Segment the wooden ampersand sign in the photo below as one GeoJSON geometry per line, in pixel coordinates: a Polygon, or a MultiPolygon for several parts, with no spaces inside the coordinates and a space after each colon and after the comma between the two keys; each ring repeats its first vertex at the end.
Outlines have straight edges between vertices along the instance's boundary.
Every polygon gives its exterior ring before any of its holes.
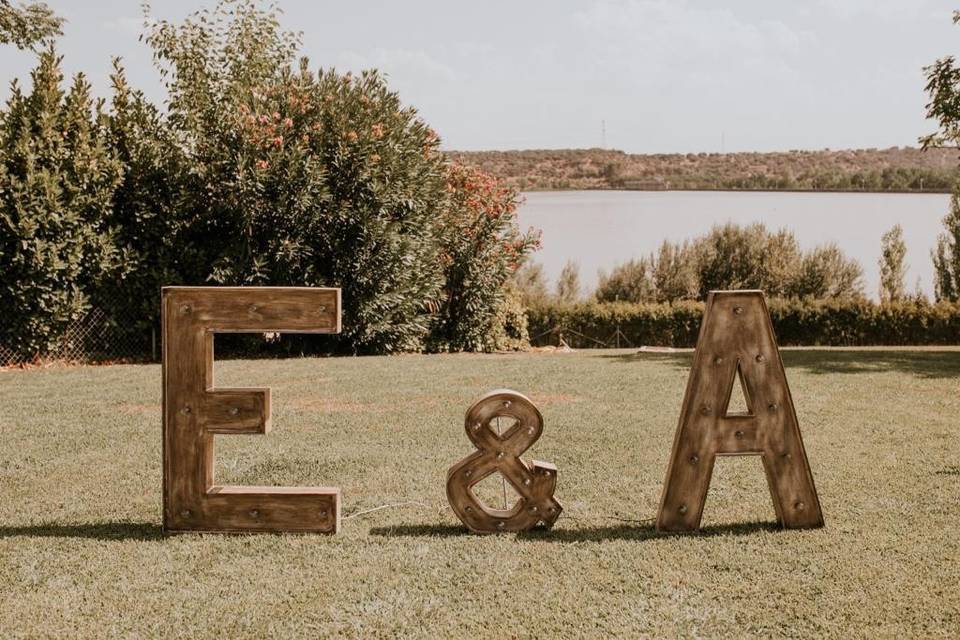
{"type": "Polygon", "coordinates": [[[217,486],[214,481],[214,434],[265,434],[270,429],[270,390],[266,388],[216,388],[213,376],[213,337],[216,332],[271,332],[336,333],[340,331],[340,289],[284,287],[166,287],[162,293],[163,376],[163,522],[165,531],[256,532],[337,532],[340,520],[340,492],[338,488],[294,487],[217,486]]]}
{"type": "Polygon", "coordinates": [[[562,511],[561,505],[553,496],[556,485],[557,468],[549,463],[537,461],[527,462],[520,457],[541,435],[544,422],[539,411],[526,396],[510,390],[497,390],[484,395],[467,410],[465,421],[466,434],[478,450],[449,469],[447,475],[447,496],[452,509],[468,528],[476,533],[525,531],[537,526],[551,527],[562,511]],[[498,470],[520,497],[512,509],[496,509],[488,507],[474,494],[473,487],[498,470]],[[498,434],[493,422],[499,418],[513,419],[514,423],[503,434],[498,434]]]}
{"type": "Polygon", "coordinates": [[[656,524],[658,531],[691,531],[699,528],[716,455],[761,455],[778,522],[786,528],[822,527],[823,519],[771,321],[762,291],[717,291],[709,294],[674,443],[656,524]],[[734,385],[740,381],[747,411],[728,412],[734,385]]]}

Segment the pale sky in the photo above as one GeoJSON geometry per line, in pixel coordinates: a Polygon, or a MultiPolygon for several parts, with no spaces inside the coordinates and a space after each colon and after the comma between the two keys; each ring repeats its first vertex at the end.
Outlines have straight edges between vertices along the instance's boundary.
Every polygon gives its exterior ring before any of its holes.
{"type": "MultiPolygon", "coordinates": [[[[606,122],[606,146],[639,153],[770,150],[910,146],[933,126],[924,120],[923,66],[946,54],[960,52],[960,27],[951,24],[951,11],[960,6],[946,0],[556,0],[488,0],[468,3],[457,0],[385,0],[313,1],[279,0],[286,28],[303,31],[303,51],[315,65],[355,71],[374,66],[388,73],[390,85],[441,134],[446,149],[578,148],[602,146],[602,122],[606,122]]],[[[47,4],[68,20],[59,44],[66,72],[86,71],[98,94],[107,96],[111,55],[123,56],[130,81],[159,102],[164,95],[147,46],[137,41],[141,26],[139,0],[85,1],[48,0],[47,4]]],[[[8,45],[0,48],[4,100],[12,77],[27,80],[33,57],[8,45]]],[[[153,3],[156,16],[176,21],[212,2],[176,0],[153,3]]]]}

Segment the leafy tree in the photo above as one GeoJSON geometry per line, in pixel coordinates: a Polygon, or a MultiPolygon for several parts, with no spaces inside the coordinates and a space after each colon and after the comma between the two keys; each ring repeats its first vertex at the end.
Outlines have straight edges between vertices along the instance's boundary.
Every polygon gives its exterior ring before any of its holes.
{"type": "Polygon", "coordinates": [[[650,302],[656,300],[656,286],[654,276],[655,269],[652,258],[642,258],[638,260],[630,260],[615,267],[609,275],[601,270],[595,296],[598,302],[622,301],[627,302],[650,302]]]}
{"type": "MultiPolygon", "coordinates": [[[[938,121],[938,130],[920,139],[924,148],[960,144],[960,71],[953,56],[945,56],[924,69],[927,80],[926,91],[929,97],[927,117],[938,121]]],[[[935,271],[935,299],[954,301],[960,299],[960,203],[958,191],[955,187],[951,200],[950,212],[944,218],[945,231],[938,236],[937,243],[932,255],[935,271]]],[[[953,13],[953,24],[960,23],[960,10],[953,13]]]]}
{"type": "Polygon", "coordinates": [[[54,345],[68,323],[81,317],[89,307],[88,292],[96,288],[104,275],[115,268],[112,232],[108,225],[114,191],[121,180],[121,165],[109,150],[102,125],[95,119],[89,84],[79,73],[66,94],[61,88],[60,58],[49,48],[40,55],[38,66],[32,71],[32,92],[26,96],[15,82],[0,124],[0,307],[4,308],[5,321],[0,324],[0,343],[26,357],[41,355],[54,345]]]}
{"type": "Polygon", "coordinates": [[[898,224],[882,235],[881,242],[881,257],[879,261],[880,271],[880,297],[882,302],[898,302],[906,297],[905,273],[906,267],[905,263],[906,245],[903,239],[902,227],[898,224]]]}
{"type": "Polygon", "coordinates": [[[559,302],[564,303],[574,303],[579,301],[581,296],[580,287],[579,267],[575,261],[568,260],[562,269],[557,282],[556,291],[556,296],[559,302]]]}
{"type": "MultiPolygon", "coordinates": [[[[925,90],[930,100],[926,106],[928,118],[938,121],[938,130],[919,139],[924,148],[960,144],[960,71],[953,56],[944,56],[923,69],[927,82],[925,90]]],[[[956,24],[960,23],[960,11],[954,11],[952,20],[956,24]]]]}
{"type": "Polygon", "coordinates": [[[10,0],[0,0],[0,44],[12,44],[21,49],[34,49],[39,45],[49,45],[58,36],[62,35],[61,27],[63,23],[63,19],[56,16],[45,3],[34,3],[14,5],[10,0]]]}
{"type": "Polygon", "coordinates": [[[950,210],[943,220],[945,231],[939,234],[936,246],[932,253],[935,272],[935,300],[960,301],[960,189],[954,191],[951,200],[950,210]]]}
{"type": "MultiPolygon", "coordinates": [[[[145,99],[143,93],[128,86],[123,68],[117,58],[112,76],[113,94],[110,111],[103,116],[109,146],[123,167],[123,177],[113,196],[113,205],[108,220],[115,232],[114,239],[117,249],[118,266],[106,276],[93,294],[95,305],[110,312],[112,316],[135,320],[121,328],[135,335],[144,335],[150,327],[157,327],[159,320],[159,293],[162,286],[185,282],[180,267],[182,252],[180,237],[184,227],[180,189],[184,163],[183,154],[157,108],[145,99]]],[[[201,281],[195,275],[193,281],[201,281]]]]}

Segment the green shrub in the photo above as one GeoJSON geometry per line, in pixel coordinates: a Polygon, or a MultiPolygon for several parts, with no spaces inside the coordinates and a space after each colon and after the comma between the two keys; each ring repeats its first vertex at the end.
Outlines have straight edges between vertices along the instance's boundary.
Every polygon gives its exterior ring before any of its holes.
{"type": "Polygon", "coordinates": [[[819,300],[826,299],[839,299],[862,298],[864,294],[862,279],[863,270],[855,260],[847,258],[835,243],[829,243],[817,247],[802,255],[794,270],[793,277],[784,289],[789,296],[819,300]]]}
{"type": "Polygon", "coordinates": [[[594,295],[598,302],[613,302],[617,301],[632,302],[646,302],[656,299],[656,287],[654,278],[655,266],[652,259],[643,258],[638,260],[630,260],[617,266],[608,274],[601,269],[599,275],[597,288],[594,295]]]}
{"type": "Polygon", "coordinates": [[[728,223],[715,226],[705,235],[693,243],[694,263],[698,275],[699,299],[705,299],[708,291],[726,289],[763,289],[773,296],[788,294],[801,254],[797,240],[793,234],[785,230],[770,233],[761,222],[745,226],[728,223]]]}
{"type": "MultiPolygon", "coordinates": [[[[770,314],[779,343],[785,346],[955,345],[960,343],[960,304],[946,302],[932,303],[908,301],[880,305],[866,300],[824,300],[774,299],[769,301],[770,314]]],[[[704,304],[695,301],[671,304],[594,303],[575,305],[549,305],[528,309],[529,330],[535,344],[556,344],[559,333],[571,347],[584,348],[612,345],[618,328],[626,339],[621,345],[691,347],[696,344],[704,304]]]]}
{"type": "Polygon", "coordinates": [[[695,300],[699,294],[699,286],[697,268],[689,242],[675,243],[663,240],[654,261],[653,257],[653,275],[655,295],[655,302],[674,302],[684,300],[695,300]]]}
{"type": "Polygon", "coordinates": [[[521,292],[514,286],[508,283],[504,289],[504,293],[496,308],[489,332],[483,345],[485,351],[507,351],[524,350],[530,347],[530,339],[528,331],[528,319],[521,292]]]}
{"type": "Polygon", "coordinates": [[[0,344],[25,358],[41,355],[54,346],[69,323],[80,318],[90,306],[88,292],[94,290],[104,275],[115,268],[113,239],[108,224],[113,194],[121,178],[121,165],[108,148],[103,129],[95,115],[88,82],[78,73],[68,93],[61,90],[60,60],[50,48],[41,54],[37,68],[32,73],[32,91],[26,96],[15,83],[0,123],[0,304],[4,319],[0,326],[0,344]]]}
{"type": "Polygon", "coordinates": [[[703,305],[696,302],[683,302],[672,304],[615,302],[611,303],[598,303],[592,302],[572,305],[557,304],[528,309],[528,328],[534,344],[556,344],[558,334],[562,333],[564,341],[572,347],[587,348],[613,345],[618,327],[629,343],[636,344],[685,346],[695,342],[703,305]]]}

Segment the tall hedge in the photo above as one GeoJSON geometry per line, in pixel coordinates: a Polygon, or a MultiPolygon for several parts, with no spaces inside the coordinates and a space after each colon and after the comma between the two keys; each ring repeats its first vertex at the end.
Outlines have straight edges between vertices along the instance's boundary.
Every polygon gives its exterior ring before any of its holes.
{"type": "Polygon", "coordinates": [[[50,48],[41,54],[37,68],[32,73],[32,91],[27,95],[14,83],[6,109],[0,113],[0,308],[4,320],[0,323],[0,345],[25,357],[44,352],[57,342],[68,324],[82,317],[89,307],[90,292],[98,287],[104,276],[115,268],[115,248],[109,223],[113,192],[120,180],[122,167],[109,147],[85,78],[79,73],[66,93],[61,88],[60,60],[50,48]]]}
{"type": "MultiPolygon", "coordinates": [[[[911,301],[879,305],[868,301],[773,299],[768,304],[777,339],[781,345],[835,346],[914,345],[960,345],[960,303],[940,302],[933,304],[911,301]]],[[[592,303],[568,306],[562,305],[539,306],[528,310],[529,332],[535,345],[557,344],[561,334],[566,343],[577,349],[615,345],[617,331],[622,332],[621,346],[654,346],[695,347],[703,311],[703,303],[682,302],[673,304],[592,303]]]]}
{"type": "Polygon", "coordinates": [[[159,110],[139,91],[129,86],[119,60],[115,60],[112,78],[113,96],[103,118],[108,145],[122,167],[122,177],[112,196],[112,205],[105,220],[113,231],[117,267],[108,273],[91,293],[92,304],[104,310],[112,318],[122,318],[124,323],[115,330],[128,336],[144,338],[159,325],[159,291],[163,285],[187,282],[202,282],[202,276],[184,277],[183,261],[191,254],[181,242],[190,215],[181,198],[181,186],[184,158],[169,127],[165,123],[159,110]]]}

